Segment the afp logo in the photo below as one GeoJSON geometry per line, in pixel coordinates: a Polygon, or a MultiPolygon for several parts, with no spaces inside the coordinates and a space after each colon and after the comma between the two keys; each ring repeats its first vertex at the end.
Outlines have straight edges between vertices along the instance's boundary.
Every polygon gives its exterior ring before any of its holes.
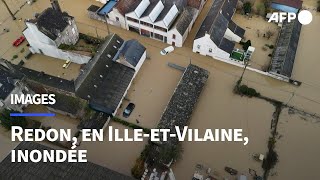
{"type": "Polygon", "coordinates": [[[297,14],[296,13],[278,12],[272,13],[271,17],[269,18],[268,22],[272,22],[281,23],[285,20],[288,19],[288,22],[290,22],[296,19],[297,17],[298,16],[298,20],[302,25],[306,25],[310,24],[313,18],[311,12],[306,10],[303,10],[299,12],[297,16],[297,14]]]}

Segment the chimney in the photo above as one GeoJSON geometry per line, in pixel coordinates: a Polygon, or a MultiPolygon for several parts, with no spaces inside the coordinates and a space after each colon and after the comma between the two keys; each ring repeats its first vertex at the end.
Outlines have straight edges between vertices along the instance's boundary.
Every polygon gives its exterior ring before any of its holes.
{"type": "Polygon", "coordinates": [[[62,13],[62,11],[59,4],[58,0],[50,0],[51,4],[53,9],[61,13],[62,13]]]}

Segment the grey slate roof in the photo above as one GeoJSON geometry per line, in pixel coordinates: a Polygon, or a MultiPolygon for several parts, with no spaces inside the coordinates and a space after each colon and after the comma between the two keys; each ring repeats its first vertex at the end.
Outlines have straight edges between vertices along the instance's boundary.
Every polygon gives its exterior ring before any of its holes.
{"type": "Polygon", "coordinates": [[[6,99],[8,97],[15,87],[13,80],[14,78],[6,67],[0,65],[0,99],[6,99]]]}
{"type": "MultiPolygon", "coordinates": [[[[206,35],[204,34],[209,34],[213,42],[221,49],[222,49],[230,54],[233,48],[231,45],[232,42],[224,38],[224,35],[230,23],[236,9],[236,6],[238,2],[238,0],[215,0],[200,28],[196,35],[195,39],[201,38],[202,37],[206,35]]],[[[240,28],[238,33],[244,33],[240,28]]]]}
{"type": "Polygon", "coordinates": [[[274,51],[273,56],[271,61],[270,72],[276,73],[290,78],[292,73],[293,68],[297,49],[302,26],[297,19],[296,20],[289,23],[288,21],[284,21],[280,34],[278,38],[276,46],[274,51]]]}
{"type": "Polygon", "coordinates": [[[46,35],[51,39],[54,40],[57,38],[59,33],[63,32],[65,28],[69,25],[68,21],[70,20],[68,19],[73,19],[73,17],[68,15],[69,14],[65,12],[61,13],[58,11],[57,11],[50,7],[45,10],[36,18],[32,20],[29,20],[29,22],[36,24],[39,30],[46,35]]]}
{"type": "Polygon", "coordinates": [[[34,81],[47,86],[63,90],[69,92],[73,92],[75,91],[74,86],[74,81],[67,80],[54,76],[53,76],[46,74],[43,72],[36,71],[25,67],[12,64],[11,65],[12,67],[24,75],[26,79],[34,81]]]}
{"type": "MultiPolygon", "coordinates": [[[[124,175],[114,171],[90,162],[86,163],[69,163],[65,162],[61,163],[43,163],[45,162],[34,163],[30,162],[26,163],[11,163],[11,152],[0,164],[0,179],[14,179],[37,180],[60,179],[62,180],[79,179],[109,180],[133,180],[133,178],[124,175]]],[[[33,142],[21,142],[14,150],[41,150],[39,151],[48,150],[53,150],[52,148],[33,142]]]]}
{"type": "Polygon", "coordinates": [[[139,61],[145,52],[146,50],[146,48],[136,40],[127,40],[122,46],[118,52],[115,56],[113,60],[118,60],[122,55],[125,59],[125,60],[133,66],[136,67],[136,66],[139,62],[139,61]]]}
{"type": "Polygon", "coordinates": [[[117,54],[118,50],[124,42],[118,35],[114,34],[108,36],[105,42],[100,47],[97,54],[86,65],[83,71],[79,76],[76,81],[76,95],[84,99],[89,100],[91,107],[100,107],[96,110],[108,113],[113,113],[117,107],[120,102],[122,97],[125,93],[135,73],[136,72],[132,69],[119,63],[113,61],[114,56],[117,54]]]}
{"type": "Polygon", "coordinates": [[[229,29],[237,35],[242,38],[243,38],[245,31],[245,30],[236,24],[232,21],[231,20],[228,26],[229,29]]]}
{"type": "Polygon", "coordinates": [[[184,35],[184,34],[188,28],[192,21],[197,11],[197,9],[190,7],[185,7],[183,11],[180,16],[179,16],[177,21],[175,25],[178,32],[182,35],[184,35]]]}
{"type": "MultiPolygon", "coordinates": [[[[186,69],[166,108],[161,118],[157,128],[162,129],[171,129],[171,133],[175,133],[175,126],[182,128],[188,124],[189,119],[190,119],[197,102],[206,83],[210,73],[206,70],[194,65],[190,64],[186,69]]],[[[168,138],[168,141],[162,142],[162,146],[177,146],[179,142],[177,138],[168,138]]],[[[157,148],[152,148],[152,158],[155,158],[155,161],[159,163],[162,161],[157,155],[161,149],[157,148]]]]}

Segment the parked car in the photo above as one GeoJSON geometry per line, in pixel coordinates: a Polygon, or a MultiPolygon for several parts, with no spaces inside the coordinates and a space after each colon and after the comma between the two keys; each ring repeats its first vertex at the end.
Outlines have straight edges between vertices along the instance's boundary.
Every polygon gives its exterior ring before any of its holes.
{"type": "Polygon", "coordinates": [[[23,36],[20,37],[13,42],[13,46],[17,47],[25,41],[25,37],[23,36]]]}
{"type": "Polygon", "coordinates": [[[164,49],[159,53],[162,55],[168,55],[166,54],[170,53],[174,51],[174,47],[172,46],[170,46],[164,49]]]}
{"type": "Polygon", "coordinates": [[[125,109],[123,113],[123,117],[128,118],[131,114],[133,111],[135,107],[135,104],[131,103],[129,103],[127,107],[125,109]]]}
{"type": "Polygon", "coordinates": [[[225,171],[229,173],[231,175],[237,175],[238,173],[238,171],[230,167],[225,167],[225,171]]]}

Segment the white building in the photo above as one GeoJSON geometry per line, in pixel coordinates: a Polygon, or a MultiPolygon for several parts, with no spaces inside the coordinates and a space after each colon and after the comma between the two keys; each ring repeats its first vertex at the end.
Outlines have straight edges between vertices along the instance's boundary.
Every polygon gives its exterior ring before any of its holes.
{"type": "Polygon", "coordinates": [[[113,59],[113,60],[135,70],[135,77],[145,60],[147,55],[146,48],[136,40],[129,40],[125,42],[124,42],[122,46],[120,48],[118,52],[113,59]]]}
{"type": "Polygon", "coordinates": [[[230,56],[234,48],[235,44],[240,42],[243,37],[245,30],[235,24],[232,20],[232,18],[235,12],[238,0],[215,0],[211,8],[201,26],[194,40],[193,48],[193,52],[199,53],[205,56],[210,56],[216,59],[226,61],[230,61],[230,56]]]}
{"type": "Polygon", "coordinates": [[[74,45],[78,42],[79,38],[79,33],[74,18],[70,16],[66,12],[62,12],[58,3],[57,0],[51,0],[52,7],[48,8],[41,13],[36,15],[35,19],[31,19],[26,21],[27,28],[23,31],[23,33],[27,40],[30,46],[30,52],[35,53],[42,54],[56,58],[65,60],[69,60],[74,63],[83,64],[88,62],[91,58],[91,57],[64,50],[58,48],[61,44],[74,45]]]}
{"type": "Polygon", "coordinates": [[[174,0],[170,1],[160,0],[121,0],[114,5],[114,2],[110,0],[102,7],[98,9],[97,7],[93,5],[88,8],[89,17],[96,20],[107,21],[103,14],[107,12],[107,19],[108,23],[134,32],[144,36],[159,40],[174,46],[181,47],[189,33],[198,15],[206,1],[207,0],[174,0]],[[113,6],[112,10],[109,9],[113,6]]]}

